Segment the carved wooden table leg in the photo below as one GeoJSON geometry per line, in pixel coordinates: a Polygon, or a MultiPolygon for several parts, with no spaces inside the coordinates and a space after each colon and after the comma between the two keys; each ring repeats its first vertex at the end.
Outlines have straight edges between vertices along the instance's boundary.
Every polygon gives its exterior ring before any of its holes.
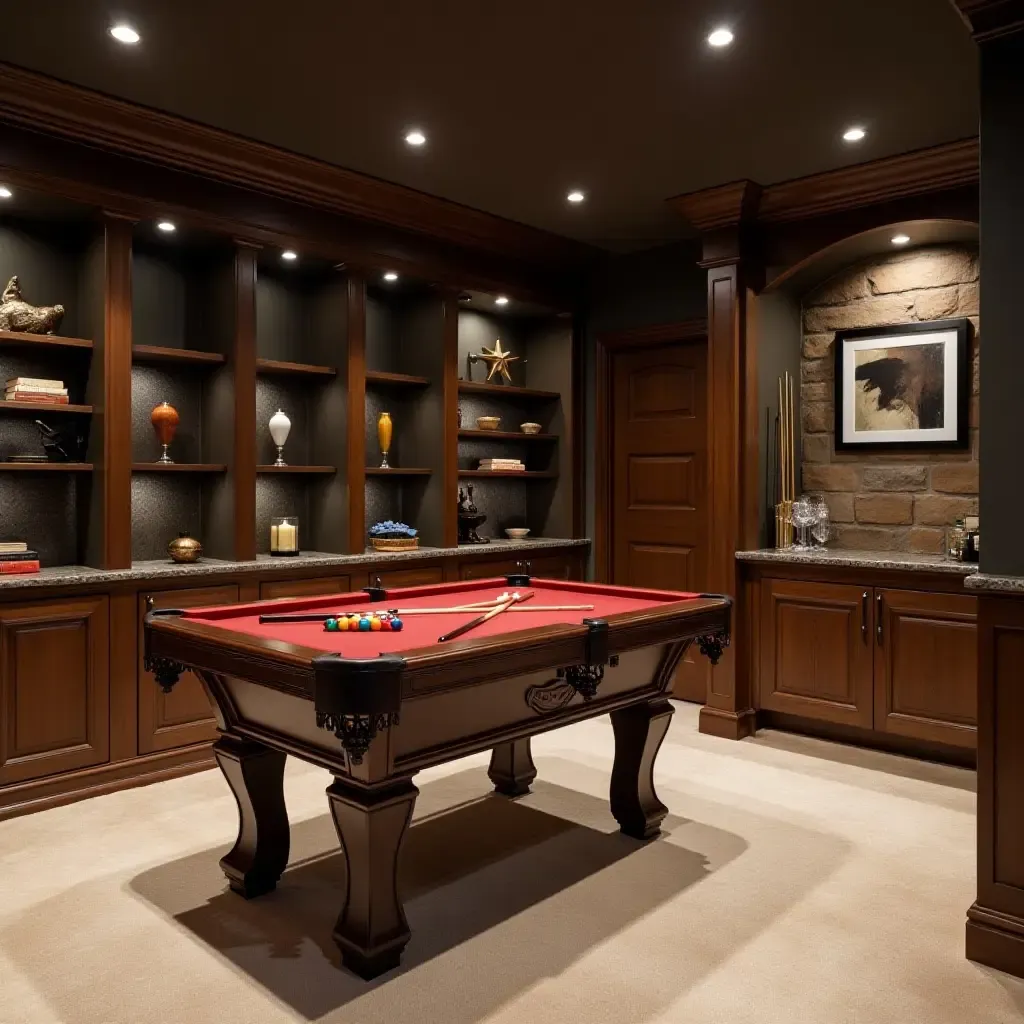
{"type": "Polygon", "coordinates": [[[667,810],[657,797],[653,782],[653,768],[658,751],[668,729],[674,709],[665,699],[654,703],[631,706],[611,713],[615,742],[615,750],[610,789],[611,810],[623,833],[642,840],[657,835],[667,810]]]}
{"type": "Polygon", "coordinates": [[[290,844],[289,825],[283,791],[283,777],[286,755],[256,742],[223,735],[213,746],[218,764],[230,786],[239,809],[239,832],[234,847],[220,862],[232,889],[247,898],[259,896],[274,889],[287,864],[290,844]]]}
{"type": "Polygon", "coordinates": [[[530,737],[500,744],[493,749],[488,774],[497,792],[509,796],[523,795],[528,792],[537,772],[531,754],[530,737]]]}
{"type": "Polygon", "coordinates": [[[341,949],[345,966],[368,980],[397,966],[410,935],[398,889],[398,861],[401,844],[412,814],[418,791],[409,778],[398,780],[376,791],[353,787],[336,778],[327,791],[332,814],[347,863],[347,886],[345,904],[335,926],[334,937],[341,949]]]}

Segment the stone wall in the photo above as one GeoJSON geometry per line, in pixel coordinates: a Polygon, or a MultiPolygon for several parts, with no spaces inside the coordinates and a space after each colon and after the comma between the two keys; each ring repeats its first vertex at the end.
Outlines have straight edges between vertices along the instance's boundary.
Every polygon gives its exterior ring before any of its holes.
{"type": "Polygon", "coordinates": [[[806,295],[802,305],[803,334],[801,368],[802,439],[802,483],[805,490],[825,493],[835,523],[833,546],[859,549],[940,552],[944,544],[944,528],[958,516],[978,511],[978,413],[979,269],[977,248],[945,245],[898,252],[850,266],[806,295]],[[851,328],[882,326],[968,315],[973,323],[971,359],[970,448],[967,452],[920,454],[836,453],[834,449],[833,349],[835,332],[851,328]]]}

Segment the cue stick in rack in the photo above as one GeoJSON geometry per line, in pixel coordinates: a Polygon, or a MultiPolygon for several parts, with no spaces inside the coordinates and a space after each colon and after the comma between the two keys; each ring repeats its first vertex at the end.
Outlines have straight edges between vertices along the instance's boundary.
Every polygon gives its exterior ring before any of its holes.
{"type": "Polygon", "coordinates": [[[517,593],[512,595],[506,600],[489,611],[443,635],[438,638],[438,643],[443,643],[463,635],[467,632],[486,622],[509,609],[514,603],[528,601],[534,596],[531,591],[521,595],[517,593]]]}

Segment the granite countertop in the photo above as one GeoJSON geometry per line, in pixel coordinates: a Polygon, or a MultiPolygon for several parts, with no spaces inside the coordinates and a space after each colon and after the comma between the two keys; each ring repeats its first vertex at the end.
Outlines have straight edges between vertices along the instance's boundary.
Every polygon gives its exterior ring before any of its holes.
{"type": "Polygon", "coordinates": [[[977,573],[977,564],[956,561],[941,555],[844,549],[819,548],[808,550],[780,549],[770,548],[737,552],[735,557],[741,562],[814,565],[885,570],[924,571],[971,577],[977,573]]]}
{"type": "Polygon", "coordinates": [[[35,574],[0,576],[0,589],[34,589],[71,585],[99,585],[136,580],[179,578],[194,576],[226,575],[248,570],[287,570],[354,564],[371,564],[413,563],[473,554],[511,555],[560,548],[589,546],[591,540],[584,538],[535,538],[521,541],[495,540],[483,545],[460,545],[454,548],[422,547],[410,551],[382,552],[371,549],[355,554],[341,554],[306,552],[290,557],[259,555],[252,561],[234,561],[205,558],[195,564],[176,564],[164,559],[134,562],[130,569],[104,570],[81,566],[66,566],[46,568],[35,574]]]}
{"type": "Polygon", "coordinates": [[[972,590],[999,593],[1024,593],[1024,576],[1007,576],[977,572],[965,580],[965,587],[972,590]]]}

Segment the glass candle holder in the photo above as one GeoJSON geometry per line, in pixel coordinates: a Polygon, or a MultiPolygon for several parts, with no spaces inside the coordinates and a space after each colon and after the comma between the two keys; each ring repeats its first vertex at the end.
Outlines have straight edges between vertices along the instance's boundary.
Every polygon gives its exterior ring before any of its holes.
{"type": "Polygon", "coordinates": [[[270,552],[272,556],[294,556],[299,554],[298,518],[293,516],[273,517],[271,521],[270,536],[270,552]]]}

